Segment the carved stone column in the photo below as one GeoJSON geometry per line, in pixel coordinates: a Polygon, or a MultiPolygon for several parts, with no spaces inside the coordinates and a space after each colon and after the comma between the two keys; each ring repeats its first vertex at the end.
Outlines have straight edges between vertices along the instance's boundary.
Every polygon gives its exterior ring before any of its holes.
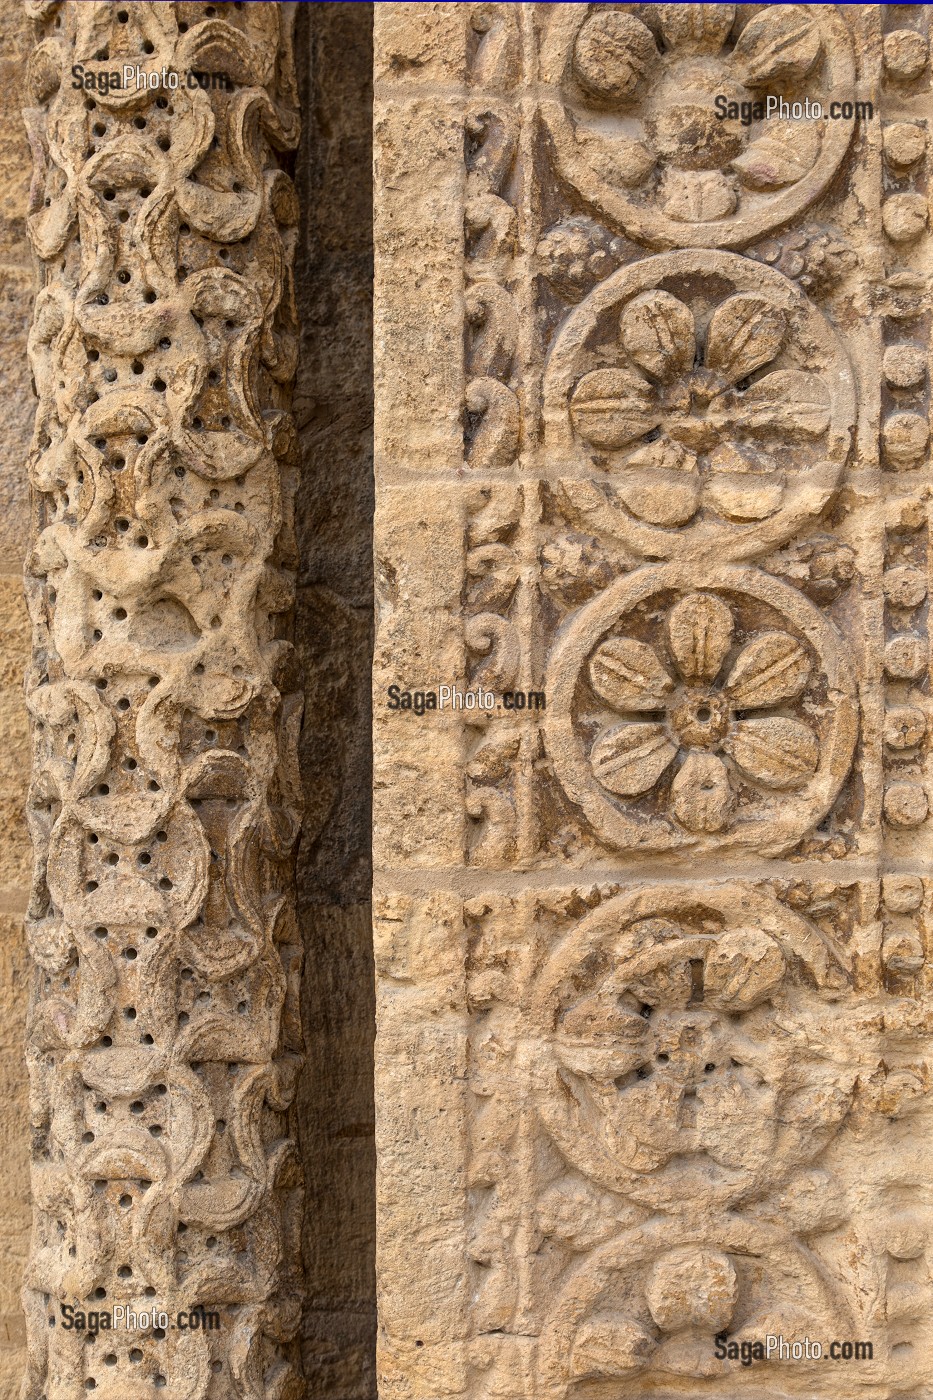
{"type": "Polygon", "coordinates": [[[26,574],[35,648],[27,688],[35,741],[29,816],[37,856],[28,932],[35,970],[29,1033],[34,1139],[34,1238],[25,1291],[30,1343],[24,1400],[74,1400],[90,1391],[117,1400],[163,1392],[174,1400],[295,1397],[303,1392],[292,1361],[300,1304],[300,1182],[289,1117],[302,1046],[296,1001],[301,949],[293,911],[292,862],[300,808],[295,756],[301,706],[289,635],[295,563],[291,510],[296,458],[289,392],[298,352],[290,270],[298,213],[287,164],[298,134],[288,5],[224,3],[28,3],[37,28],[26,116],[36,158],[29,227],[41,271],[30,353],[39,403],[30,471],[34,494],[34,539],[26,574]],[[114,1315],[115,1328],[96,1336],[68,1325],[68,1309],[114,1315]],[[119,1325],[119,1308],[149,1317],[135,1329],[119,1325]]]}
{"type": "Polygon", "coordinates": [[[383,1400],[634,1400],[641,1397],[923,1395],[931,1371],[931,976],[929,549],[929,6],[478,4],[377,6],[377,554],[381,591],[375,691],[381,1383],[383,1400]],[[485,697],[442,708],[443,684],[485,697]],[[767,1335],[783,1336],[788,1353],[763,1357],[767,1335]]]}

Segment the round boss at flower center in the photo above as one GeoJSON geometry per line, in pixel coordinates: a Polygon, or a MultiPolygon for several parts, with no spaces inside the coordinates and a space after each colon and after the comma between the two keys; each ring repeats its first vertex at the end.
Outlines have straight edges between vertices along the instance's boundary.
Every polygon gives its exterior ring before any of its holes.
{"type": "Polygon", "coordinates": [[[730,717],[729,707],[724,696],[704,690],[687,693],[671,711],[670,724],[681,746],[693,748],[713,748],[719,745],[727,733],[730,717]]]}

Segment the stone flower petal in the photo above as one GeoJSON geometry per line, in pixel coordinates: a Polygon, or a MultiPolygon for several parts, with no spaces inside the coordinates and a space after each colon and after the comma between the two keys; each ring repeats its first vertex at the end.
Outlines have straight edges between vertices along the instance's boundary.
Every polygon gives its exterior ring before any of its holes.
{"type": "Polygon", "coordinates": [[[674,815],[685,828],[693,832],[711,834],[723,830],[730,818],[735,803],[725,765],[717,756],[707,753],[690,753],[675,777],[671,789],[671,804],[674,815]]]}
{"type": "Polygon", "coordinates": [[[738,710],[765,708],[797,698],[803,691],[810,676],[811,664],[806,649],[800,641],[786,632],[775,631],[762,634],[747,644],[739,655],[726,683],[725,690],[734,708],[738,710]]]}
{"type": "Polygon", "coordinates": [[[696,455],[677,444],[660,439],[637,450],[625,459],[623,471],[615,488],[619,497],[635,517],[650,524],[669,527],[684,524],[694,515],[700,504],[701,487],[696,455]]]}
{"type": "Polygon", "coordinates": [[[589,678],[595,693],[610,706],[620,711],[641,711],[662,709],[666,703],[664,698],[673,688],[673,680],[652,648],[645,644],[629,638],[615,637],[608,640],[598,647],[589,664],[589,678]]]}
{"type": "Polygon", "coordinates": [[[787,329],[783,312],[761,296],[751,293],[740,293],[729,298],[718,306],[711,317],[707,337],[706,366],[723,374],[735,383],[772,360],[781,348],[787,329]]]}
{"type": "Polygon", "coordinates": [[[786,119],[775,119],[766,123],[762,135],[731,163],[745,185],[757,190],[769,190],[781,188],[794,183],[808,173],[816,161],[821,146],[821,131],[817,122],[797,122],[786,119]]]}
{"type": "Polygon", "coordinates": [[[726,442],[719,445],[709,457],[709,471],[704,484],[703,496],[705,504],[713,507],[726,518],[737,520],[758,520],[767,518],[779,508],[784,494],[786,482],[785,474],[767,454],[747,445],[726,442]]]}
{"type": "Polygon", "coordinates": [[[692,312],[683,302],[663,291],[651,291],[635,297],[624,309],[620,321],[622,345],[638,366],[663,383],[670,383],[693,367],[696,349],[695,323],[692,312]]]}
{"type": "Polygon", "coordinates": [[[712,682],[720,671],[732,641],[733,619],[729,607],[712,594],[696,593],[684,598],[673,607],[667,619],[668,642],[672,655],[684,680],[712,682]]]}
{"type": "Polygon", "coordinates": [[[618,11],[601,11],[590,15],[581,26],[575,42],[573,65],[575,75],[582,88],[595,97],[623,102],[632,98],[641,79],[657,56],[657,47],[650,30],[633,15],[618,11]]]}
{"type": "Polygon", "coordinates": [[[801,787],[813,777],[819,761],[819,744],[816,736],[808,726],[794,719],[778,716],[740,720],[722,746],[739,767],[753,779],[769,787],[780,789],[793,789],[801,787]]]}
{"type": "Polygon", "coordinates": [[[622,369],[607,368],[596,370],[583,376],[573,392],[570,410],[573,425],[583,438],[597,448],[609,450],[621,448],[643,436],[658,426],[662,419],[653,387],[639,375],[622,369]]]}
{"type": "Polygon", "coordinates": [[[773,5],[757,13],[743,29],[733,52],[734,72],[739,81],[750,87],[762,86],[779,80],[786,83],[800,80],[811,70],[820,55],[822,44],[818,23],[808,7],[797,5],[773,5]]]}
{"type": "Polygon", "coordinates": [[[604,788],[620,796],[631,797],[642,795],[652,788],[677,755],[677,747],[670,739],[663,725],[648,723],[625,723],[607,730],[598,738],[591,751],[590,760],[595,777],[604,788]]]}
{"type": "Polygon", "coordinates": [[[830,402],[827,387],[819,376],[801,371],[778,370],[766,375],[748,388],[735,405],[733,419],[736,427],[752,433],[780,433],[783,438],[818,437],[827,431],[830,418],[830,402]]]}
{"type": "Polygon", "coordinates": [[[664,172],[659,193],[661,206],[669,217],[683,223],[700,223],[724,218],[734,212],[738,203],[738,190],[735,177],[720,171],[697,171],[669,169],[664,172]]]}
{"type": "Polygon", "coordinates": [[[662,35],[668,48],[675,48],[684,52],[706,52],[717,55],[735,21],[736,5],[727,4],[664,3],[655,7],[662,35]]]}

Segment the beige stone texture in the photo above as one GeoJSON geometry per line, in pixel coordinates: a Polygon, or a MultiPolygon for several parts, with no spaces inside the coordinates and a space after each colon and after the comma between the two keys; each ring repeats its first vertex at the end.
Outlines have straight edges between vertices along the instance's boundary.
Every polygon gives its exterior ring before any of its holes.
{"type": "MultiPolygon", "coordinates": [[[[293,279],[299,207],[290,174],[299,130],[290,5],[30,3],[34,42],[25,77],[26,121],[35,162],[26,222],[40,272],[28,353],[39,404],[26,462],[34,503],[25,582],[33,635],[26,696],[32,722],[32,778],[26,813],[35,851],[26,928],[33,969],[27,1020],[34,1220],[23,1290],[28,1341],[22,1400],[169,1396],[298,1398],[305,1390],[300,1361],[302,1171],[294,1137],[302,1045],[299,993],[302,952],[293,878],[301,805],[297,745],[304,699],[292,635],[297,567],[293,501],[300,460],[290,395],[299,346],[293,279]],[[132,64],[180,75],[176,84],[113,81],[132,64]],[[114,1321],[96,1340],[80,1322],[93,1311],[114,1321]],[[84,88],[72,85],[73,64],[84,65],[84,88]],[[120,1326],[118,1307],[140,1319],[120,1326]]],[[[0,702],[4,780],[25,748],[20,712],[0,702]]],[[[18,841],[4,839],[0,880],[22,879],[18,841]]],[[[2,797],[0,820],[11,829],[20,819],[2,797]]]]}
{"type": "Polygon", "coordinates": [[[929,7],[390,3],[376,7],[374,135],[377,635],[374,666],[379,1362],[380,1400],[709,1400],[927,1396],[933,1362],[931,931],[929,559],[929,7]],[[754,111],[769,96],[820,104],[826,120],[754,111]],[[490,708],[431,706],[443,685],[490,696],[490,708]],[[771,1334],[801,1349],[767,1359],[753,1350],[771,1334]]]}
{"type": "Polygon", "coordinates": [[[30,22],[19,0],[1,0],[0,18],[3,40],[0,67],[4,92],[10,96],[0,109],[0,400],[3,404],[3,431],[0,435],[0,921],[2,925],[0,991],[0,1174],[0,1398],[16,1400],[25,1368],[25,1325],[19,1293],[28,1249],[31,1214],[29,1171],[30,1131],[24,1042],[29,983],[23,923],[31,879],[31,851],[24,815],[31,757],[22,684],[31,651],[31,634],[22,585],[22,567],[31,527],[27,462],[33,429],[34,403],[26,351],[36,279],[25,224],[31,174],[30,151],[17,97],[33,42],[30,22]]]}

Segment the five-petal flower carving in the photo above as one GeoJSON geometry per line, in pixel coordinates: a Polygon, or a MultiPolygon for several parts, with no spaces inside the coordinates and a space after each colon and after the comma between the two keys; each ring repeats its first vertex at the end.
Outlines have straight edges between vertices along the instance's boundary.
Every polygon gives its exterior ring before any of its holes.
{"type": "Polygon", "coordinates": [[[575,40],[572,69],[577,85],[593,104],[622,109],[641,118],[639,140],[624,137],[615,143],[621,184],[652,183],[658,206],[670,220],[687,225],[728,218],[739,209],[744,196],[792,186],[811,170],[821,151],[822,131],[815,121],[804,124],[764,113],[764,94],[777,85],[783,95],[812,74],[825,50],[820,26],[809,5],[771,5],[740,26],[733,45],[738,7],[730,4],[658,4],[637,7],[643,18],[615,9],[597,9],[584,20],[575,40]],[[763,108],[754,121],[738,114],[755,110],[756,101],[763,108]]]}
{"type": "Polygon", "coordinates": [[[688,523],[702,506],[731,520],[754,521],[768,518],[781,507],[786,481],[782,460],[791,446],[823,437],[830,425],[830,391],[820,375],[800,369],[773,368],[759,375],[779,354],[790,335],[786,313],[763,294],[742,291],[721,302],[711,315],[703,340],[690,307],[667,291],[653,290],[635,296],[623,309],[620,321],[619,364],[590,371],[575,385],[569,407],[575,431],[598,452],[612,454],[612,464],[623,468],[616,490],[634,517],[656,526],[674,527],[688,523]]]}
{"type": "Polygon", "coordinates": [[[734,653],[735,619],[729,606],[714,594],[697,592],[683,597],[666,615],[664,650],[631,637],[614,635],[601,643],[591,656],[588,671],[589,684],[602,702],[625,718],[602,729],[589,754],[594,775],[603,788],[622,798],[638,798],[651,791],[680,759],[667,793],[672,814],[684,829],[697,833],[714,833],[727,829],[735,811],[738,783],[743,779],[770,789],[800,789],[816,774],[820,753],[819,739],[807,722],[779,711],[801,700],[811,677],[812,663],[806,644],[785,630],[760,631],[734,653]]]}

